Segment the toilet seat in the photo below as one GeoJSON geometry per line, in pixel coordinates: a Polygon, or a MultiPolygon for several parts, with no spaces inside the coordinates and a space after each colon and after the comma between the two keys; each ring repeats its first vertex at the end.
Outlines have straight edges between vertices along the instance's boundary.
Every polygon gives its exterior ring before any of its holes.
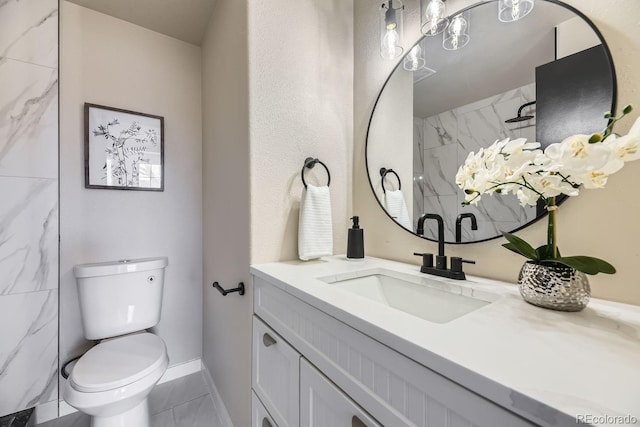
{"type": "Polygon", "coordinates": [[[133,383],[156,371],[159,367],[167,362],[167,353],[164,341],[159,337],[150,333],[139,333],[109,340],[96,345],[78,360],[69,378],[70,384],[74,389],[82,392],[95,393],[119,388],[133,383]]]}

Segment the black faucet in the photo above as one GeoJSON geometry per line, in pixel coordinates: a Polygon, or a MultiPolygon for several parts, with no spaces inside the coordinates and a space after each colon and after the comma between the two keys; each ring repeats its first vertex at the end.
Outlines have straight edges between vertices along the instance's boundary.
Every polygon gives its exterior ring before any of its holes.
{"type": "MultiPolygon", "coordinates": [[[[414,253],[414,255],[422,257],[423,261],[420,272],[453,279],[464,280],[466,277],[462,269],[463,262],[476,264],[474,261],[466,260],[459,257],[451,257],[451,269],[447,269],[447,258],[444,254],[444,222],[441,216],[437,214],[426,213],[421,215],[417,223],[417,227],[416,234],[420,235],[424,235],[424,221],[427,219],[436,219],[438,223],[438,254],[436,257],[436,264],[434,268],[433,263],[433,255],[428,253],[414,253]]],[[[472,214],[461,214],[467,216],[471,215],[472,219],[472,228],[477,229],[477,224],[475,218],[472,214]]],[[[457,225],[459,228],[459,222],[462,218],[458,217],[457,225]]]]}
{"type": "Polygon", "coordinates": [[[420,236],[424,235],[424,223],[426,219],[436,219],[438,224],[438,256],[444,256],[444,224],[443,220],[441,216],[437,214],[427,213],[421,215],[417,223],[417,227],[416,234],[420,235],[420,236]]]}
{"type": "Polygon", "coordinates": [[[461,223],[464,218],[470,218],[471,222],[471,229],[476,230],[478,229],[476,217],[473,213],[462,213],[457,216],[456,222],[455,241],[460,244],[461,240],[461,223]]]}

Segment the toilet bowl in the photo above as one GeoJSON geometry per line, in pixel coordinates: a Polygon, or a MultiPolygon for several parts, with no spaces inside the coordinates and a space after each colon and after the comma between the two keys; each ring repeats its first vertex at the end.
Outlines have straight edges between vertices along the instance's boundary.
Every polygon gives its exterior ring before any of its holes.
{"type": "Polygon", "coordinates": [[[165,270],[169,262],[166,257],[149,258],[77,265],[73,269],[77,280],[84,335],[87,340],[102,340],[77,361],[63,389],[63,397],[68,404],[91,416],[91,427],[149,427],[149,418],[147,398],[152,389],[166,371],[169,362],[165,343],[161,338],[145,331],[160,322],[165,270]]]}
{"type": "Polygon", "coordinates": [[[149,417],[147,397],[152,389],[166,371],[169,362],[164,341],[158,336],[146,332],[128,335],[103,341],[91,349],[79,359],[64,386],[63,397],[66,402],[80,411],[91,416],[91,427],[140,427],[149,425],[149,417]]]}

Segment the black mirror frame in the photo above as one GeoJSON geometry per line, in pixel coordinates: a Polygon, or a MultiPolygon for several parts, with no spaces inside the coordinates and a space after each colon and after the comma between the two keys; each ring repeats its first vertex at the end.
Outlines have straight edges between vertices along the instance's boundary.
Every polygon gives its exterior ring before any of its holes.
{"type": "MultiPolygon", "coordinates": [[[[369,173],[369,160],[367,155],[372,121],[378,104],[384,90],[395,71],[401,66],[405,56],[410,52],[413,47],[419,43],[426,36],[421,36],[411,48],[406,50],[406,54],[399,58],[399,61],[385,80],[380,90],[373,106],[367,129],[365,144],[365,167],[370,188],[374,198],[382,210],[389,219],[401,229],[409,233],[414,236],[430,241],[437,242],[437,239],[433,239],[425,236],[421,236],[401,225],[393,219],[386,210],[381,200],[377,197],[372,179],[369,173]]],[[[612,103],[610,111],[614,115],[617,102],[617,78],[612,56],[609,48],[601,32],[591,20],[583,13],[574,7],[559,0],[538,0],[558,5],[567,9],[584,20],[599,38],[608,60],[612,78],[612,103]]],[[[477,7],[486,4],[495,3],[499,0],[484,0],[473,4],[450,14],[449,18],[477,7]]],[[[509,232],[513,233],[523,229],[546,217],[547,213],[545,212],[534,219],[509,232]]],[[[478,243],[494,240],[501,237],[501,234],[494,237],[466,242],[445,242],[448,244],[453,244],[460,245],[478,243]]],[[[570,197],[562,195],[557,198],[557,205],[561,204],[570,197]]]]}

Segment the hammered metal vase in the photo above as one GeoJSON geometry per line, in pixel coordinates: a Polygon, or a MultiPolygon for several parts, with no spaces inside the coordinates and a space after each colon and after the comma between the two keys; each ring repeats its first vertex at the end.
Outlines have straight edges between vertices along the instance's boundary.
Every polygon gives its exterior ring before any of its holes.
{"type": "Polygon", "coordinates": [[[518,285],[521,296],[528,303],[541,307],[561,311],[580,311],[586,307],[590,298],[590,288],[587,275],[570,267],[559,265],[543,265],[528,261],[523,266],[518,277],[518,285]]]}

